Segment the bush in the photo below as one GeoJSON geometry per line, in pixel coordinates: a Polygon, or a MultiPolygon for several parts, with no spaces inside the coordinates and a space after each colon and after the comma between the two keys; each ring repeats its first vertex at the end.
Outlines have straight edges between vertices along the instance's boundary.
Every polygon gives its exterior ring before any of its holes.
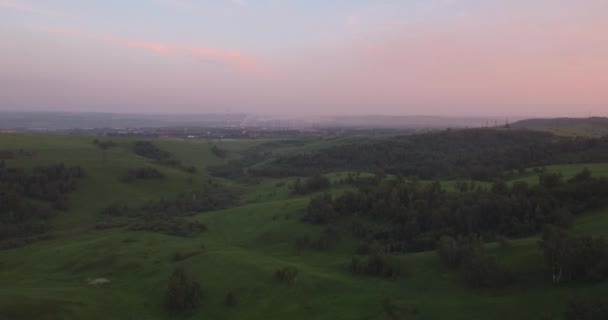
{"type": "Polygon", "coordinates": [[[298,269],[294,267],[285,267],[275,271],[274,277],[279,283],[291,285],[294,283],[296,278],[298,274],[298,269]]]}
{"type": "Polygon", "coordinates": [[[178,268],[173,273],[170,279],[165,296],[165,308],[169,311],[175,313],[185,313],[194,310],[200,303],[202,296],[201,288],[198,282],[188,279],[186,272],[182,268],[178,268]]]}

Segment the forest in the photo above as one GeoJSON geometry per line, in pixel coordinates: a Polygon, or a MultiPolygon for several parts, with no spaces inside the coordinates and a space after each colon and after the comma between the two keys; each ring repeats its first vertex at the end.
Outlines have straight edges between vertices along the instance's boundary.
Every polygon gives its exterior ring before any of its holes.
{"type": "Polygon", "coordinates": [[[539,176],[539,183],[532,186],[525,182],[515,182],[510,186],[503,182],[493,183],[489,189],[461,182],[457,192],[446,192],[438,181],[425,185],[399,177],[373,180],[360,185],[357,192],[349,191],[335,197],[326,193],[312,197],[303,221],[316,224],[348,224],[354,234],[369,241],[378,241],[384,245],[384,250],[390,252],[409,252],[433,249],[440,236],[466,237],[476,235],[487,241],[495,240],[498,236],[515,237],[524,237],[540,232],[545,225],[571,226],[574,215],[608,205],[608,178],[594,178],[588,170],[584,170],[565,182],[559,174],[544,173],[539,176]]]}
{"type": "Polygon", "coordinates": [[[523,130],[507,129],[502,130],[482,129],[448,130],[438,133],[417,134],[379,139],[360,139],[310,152],[282,155],[260,167],[252,168],[248,171],[253,174],[276,177],[289,176],[308,176],[335,171],[362,171],[379,172],[423,179],[455,179],[492,180],[512,172],[522,171],[528,168],[556,164],[586,163],[608,161],[608,138],[582,138],[558,137],[547,133],[523,130]]]}
{"type": "Polygon", "coordinates": [[[0,246],[9,247],[18,245],[24,241],[6,241],[15,238],[44,234],[49,228],[48,220],[54,215],[69,208],[69,201],[67,195],[76,189],[78,180],[84,176],[84,171],[81,167],[75,166],[69,167],[63,164],[35,167],[27,170],[20,168],[9,167],[4,161],[0,161],[0,246]]]}

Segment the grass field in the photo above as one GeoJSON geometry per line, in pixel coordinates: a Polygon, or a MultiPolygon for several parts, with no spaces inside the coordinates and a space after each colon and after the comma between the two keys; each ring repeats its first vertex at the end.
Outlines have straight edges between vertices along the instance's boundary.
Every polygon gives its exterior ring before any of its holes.
{"type": "MultiPolygon", "coordinates": [[[[489,248],[515,270],[516,284],[502,290],[472,290],[465,287],[459,275],[442,267],[434,252],[395,255],[401,271],[397,278],[387,279],[351,275],[346,269],[359,242],[344,231],[340,231],[340,241],[329,251],[295,250],[293,243],[297,235],[318,235],[322,228],[300,222],[309,197],[293,197],[288,186],[294,179],[272,179],[236,185],[242,193],[241,206],[197,215],[191,218],[205,223],[210,230],[194,238],[181,238],[146,232],[133,232],[120,229],[96,230],[92,228],[100,208],[116,202],[138,203],[192,189],[209,178],[204,170],[205,166],[219,164],[239,157],[240,152],[263,141],[223,141],[220,146],[229,151],[227,159],[220,159],[211,152],[211,143],[203,142],[163,140],[157,144],[187,164],[196,166],[199,170],[194,176],[177,169],[158,165],[135,155],[128,148],[131,139],[115,139],[120,145],[108,152],[107,161],[102,161],[101,152],[91,142],[91,138],[70,136],[0,135],[0,149],[31,149],[37,152],[36,158],[10,160],[9,165],[30,166],[61,162],[83,166],[87,174],[71,197],[72,207],[54,220],[54,239],[41,241],[16,249],[0,251],[0,319],[173,319],[162,310],[162,300],[169,276],[176,266],[183,266],[190,276],[201,283],[204,295],[203,302],[194,314],[183,316],[178,319],[387,319],[383,305],[389,298],[400,319],[537,319],[548,311],[560,314],[568,298],[577,294],[607,295],[608,283],[554,287],[544,269],[536,238],[512,240],[510,248],[504,250],[490,243],[489,248]],[[166,175],[165,180],[127,184],[118,182],[119,174],[128,168],[143,165],[154,166],[166,175]],[[296,282],[290,286],[277,283],[272,277],[275,270],[285,266],[295,266],[300,270],[296,282]],[[230,309],[224,305],[224,298],[230,291],[236,295],[238,304],[230,309]],[[110,283],[98,286],[88,285],[88,279],[109,278],[110,283]],[[173,257],[177,252],[193,254],[188,258],[177,262],[173,257]]],[[[608,236],[608,208],[585,214],[577,219],[575,229],[578,233],[608,236]]],[[[608,176],[608,164],[549,166],[548,171],[560,171],[567,178],[587,166],[594,174],[608,176]]],[[[329,177],[335,182],[345,174],[334,174],[329,177]]],[[[526,180],[535,181],[536,177],[530,175],[526,180]]],[[[445,182],[448,189],[454,182],[445,182]]]]}

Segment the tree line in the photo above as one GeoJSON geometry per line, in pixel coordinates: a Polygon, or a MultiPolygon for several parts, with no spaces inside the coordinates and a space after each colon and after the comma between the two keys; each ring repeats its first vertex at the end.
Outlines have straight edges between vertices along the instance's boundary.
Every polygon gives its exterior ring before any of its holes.
{"type": "Polygon", "coordinates": [[[135,141],[132,146],[133,152],[139,156],[153,160],[162,165],[170,166],[190,173],[194,173],[198,170],[193,166],[187,166],[183,164],[180,160],[174,158],[172,154],[169,152],[160,148],[151,142],[149,141],[135,141]]]}
{"type": "Polygon", "coordinates": [[[427,133],[377,139],[361,139],[344,142],[316,151],[278,155],[275,159],[260,166],[252,167],[247,171],[251,174],[276,177],[293,176],[309,176],[338,171],[358,171],[379,172],[423,179],[454,179],[491,180],[504,175],[507,172],[523,172],[525,168],[555,164],[602,162],[608,161],[608,137],[600,138],[575,138],[559,137],[546,133],[515,129],[469,129],[465,130],[448,130],[438,133],[427,133]]]}
{"type": "Polygon", "coordinates": [[[176,236],[191,237],[206,230],[206,226],[199,222],[187,220],[183,218],[202,212],[222,209],[238,202],[238,198],[233,190],[221,186],[214,182],[208,182],[199,189],[194,191],[180,193],[174,197],[148,201],[136,206],[123,203],[113,204],[101,210],[96,227],[100,229],[119,227],[127,227],[132,230],[136,230],[157,232],[176,236]]]}

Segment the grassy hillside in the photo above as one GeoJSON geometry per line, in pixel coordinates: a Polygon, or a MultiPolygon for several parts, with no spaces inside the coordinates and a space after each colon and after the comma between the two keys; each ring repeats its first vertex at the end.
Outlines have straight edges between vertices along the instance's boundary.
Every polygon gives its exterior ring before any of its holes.
{"type": "MultiPolygon", "coordinates": [[[[105,162],[91,138],[67,136],[0,135],[0,149],[28,149],[36,152],[34,158],[7,160],[8,165],[25,167],[62,162],[81,166],[87,171],[76,192],[70,194],[71,208],[53,218],[53,239],[36,242],[20,248],[0,251],[0,319],[331,319],[391,319],[444,319],[537,319],[548,312],[561,315],[565,303],[572,295],[583,294],[600,296],[608,294],[608,284],[553,286],[541,258],[536,237],[513,240],[508,250],[492,244],[488,248],[515,270],[516,284],[503,289],[468,289],[459,274],[442,266],[435,252],[394,255],[400,272],[397,277],[388,279],[351,275],[347,266],[360,243],[346,230],[337,230],[339,241],[328,250],[295,250],[294,239],[302,235],[318,236],[324,228],[300,222],[310,197],[292,195],[289,188],[294,178],[264,179],[256,181],[219,181],[236,189],[240,194],[240,204],[230,208],[200,214],[187,218],[207,224],[208,231],[190,238],[175,237],[151,232],[135,232],[121,228],[97,230],[93,227],[101,209],[115,202],[138,203],[172,195],[184,190],[193,190],[209,179],[204,167],[239,159],[246,148],[262,145],[263,141],[223,141],[220,146],[229,152],[225,159],[211,153],[212,143],[164,140],[154,142],[188,165],[195,165],[199,170],[193,174],[135,155],[129,147],[133,139],[113,139],[118,145],[109,150],[105,162]],[[162,300],[171,273],[179,265],[202,286],[203,302],[194,314],[177,317],[163,311],[162,300]],[[121,173],[134,166],[151,166],[162,172],[167,178],[157,181],[139,181],[127,184],[117,181],[121,173]],[[275,270],[287,266],[295,266],[300,270],[294,285],[279,284],[273,277],[275,270]],[[230,291],[236,296],[237,304],[228,308],[223,301],[230,291]],[[111,282],[101,285],[90,285],[89,280],[103,277],[111,282]],[[185,258],[175,259],[176,254],[185,258]]],[[[575,222],[575,231],[581,234],[608,235],[608,208],[581,215],[575,222]]],[[[562,172],[567,178],[586,166],[595,174],[608,176],[608,164],[550,166],[548,171],[562,172]]],[[[335,182],[345,175],[336,173],[329,176],[335,182]]],[[[291,152],[295,146],[289,146],[279,152],[291,152]]],[[[445,182],[446,188],[453,188],[453,182],[445,182]]],[[[314,142],[302,147],[315,149],[314,142]]],[[[531,175],[524,178],[534,182],[536,177],[531,175]]]]}

